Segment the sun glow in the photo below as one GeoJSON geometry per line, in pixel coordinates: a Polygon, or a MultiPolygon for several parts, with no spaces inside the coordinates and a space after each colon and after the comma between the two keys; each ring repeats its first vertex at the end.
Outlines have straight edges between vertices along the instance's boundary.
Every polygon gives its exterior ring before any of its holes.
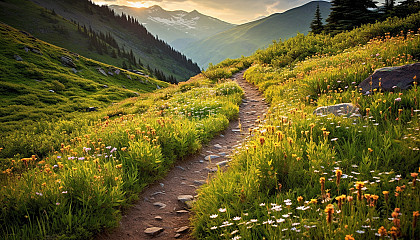
{"type": "Polygon", "coordinates": [[[146,8],[150,6],[147,3],[143,2],[133,2],[127,1],[127,2],[130,7],[141,8],[146,8]]]}

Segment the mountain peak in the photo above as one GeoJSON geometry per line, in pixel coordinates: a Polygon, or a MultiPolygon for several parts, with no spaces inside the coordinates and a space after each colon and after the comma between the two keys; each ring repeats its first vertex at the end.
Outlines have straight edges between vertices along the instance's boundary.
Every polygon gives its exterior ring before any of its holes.
{"type": "Polygon", "coordinates": [[[158,5],[154,5],[150,7],[149,6],[149,10],[157,11],[161,11],[164,9],[158,5]]]}

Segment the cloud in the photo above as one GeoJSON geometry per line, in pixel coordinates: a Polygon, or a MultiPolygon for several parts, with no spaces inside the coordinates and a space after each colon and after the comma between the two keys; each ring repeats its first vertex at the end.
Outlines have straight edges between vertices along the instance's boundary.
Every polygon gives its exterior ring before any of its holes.
{"type": "Polygon", "coordinates": [[[196,10],[204,14],[212,16],[233,23],[242,23],[254,20],[262,16],[267,16],[278,12],[282,12],[291,8],[299,6],[311,1],[312,0],[228,0],[230,1],[222,0],[94,0],[94,2],[101,4],[114,4],[132,6],[143,6],[148,7],[154,5],[158,5],[167,10],[182,10],[189,11],[196,10]]]}

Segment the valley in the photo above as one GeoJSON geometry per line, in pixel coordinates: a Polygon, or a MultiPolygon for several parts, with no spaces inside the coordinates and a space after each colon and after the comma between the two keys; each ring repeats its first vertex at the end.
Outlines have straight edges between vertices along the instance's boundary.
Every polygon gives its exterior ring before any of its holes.
{"type": "MultiPolygon", "coordinates": [[[[157,5],[136,9],[125,1],[107,1],[111,6],[99,5],[87,0],[2,0],[0,4],[0,226],[0,239],[347,239],[416,239],[419,235],[420,187],[420,95],[418,88],[420,49],[420,3],[416,1],[387,2],[336,0],[311,2],[243,24],[234,25],[200,13],[217,6],[222,11],[229,11],[232,3],[221,5],[216,1],[199,11],[167,10],[157,5]]],[[[264,10],[251,9],[244,3],[236,9],[262,16],[264,10]]],[[[264,8],[277,9],[282,4],[259,1],[264,8]]],[[[208,3],[192,1],[198,7],[208,3]]]]}

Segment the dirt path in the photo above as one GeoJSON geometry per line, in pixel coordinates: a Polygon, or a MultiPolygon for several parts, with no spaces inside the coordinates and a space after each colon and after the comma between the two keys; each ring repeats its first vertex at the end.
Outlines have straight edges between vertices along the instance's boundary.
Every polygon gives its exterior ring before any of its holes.
{"type": "Polygon", "coordinates": [[[165,178],[151,185],[142,192],[137,203],[123,216],[120,223],[120,227],[108,233],[103,233],[96,238],[99,239],[119,240],[138,239],[191,239],[188,228],[190,213],[186,205],[178,200],[179,195],[190,195],[194,196],[198,187],[207,181],[209,175],[217,169],[216,163],[224,165],[224,161],[228,160],[228,156],[244,139],[249,133],[248,129],[255,127],[255,123],[258,115],[262,118],[268,107],[263,98],[256,88],[244,80],[243,71],[236,74],[232,77],[245,91],[243,102],[240,106],[240,110],[239,119],[231,122],[228,128],[207,145],[203,147],[199,153],[180,162],[169,172],[165,178]],[[146,234],[145,229],[155,227],[158,231],[154,236],[146,234]],[[210,162],[204,159],[210,155],[219,156],[210,162]],[[239,122],[243,131],[239,132],[239,122]]]}

